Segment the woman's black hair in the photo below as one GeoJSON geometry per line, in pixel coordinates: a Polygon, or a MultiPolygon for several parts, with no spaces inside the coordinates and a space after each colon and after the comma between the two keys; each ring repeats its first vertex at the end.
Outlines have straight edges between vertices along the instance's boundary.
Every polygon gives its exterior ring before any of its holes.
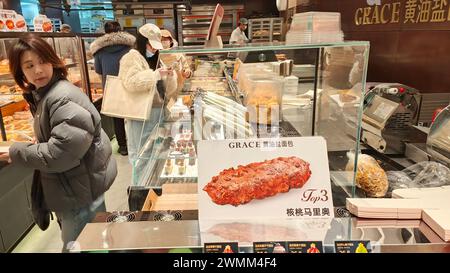
{"type": "Polygon", "coordinates": [[[105,23],[104,26],[105,33],[108,33],[117,32],[121,31],[121,27],[119,22],[115,21],[109,21],[105,23]]]}
{"type": "Polygon", "coordinates": [[[146,57],[146,46],[148,43],[148,39],[144,36],[139,33],[138,32],[137,37],[136,44],[137,50],[147,61],[151,69],[156,70],[158,64],[159,54],[159,50],[157,50],[153,57],[149,58],[146,57]]]}

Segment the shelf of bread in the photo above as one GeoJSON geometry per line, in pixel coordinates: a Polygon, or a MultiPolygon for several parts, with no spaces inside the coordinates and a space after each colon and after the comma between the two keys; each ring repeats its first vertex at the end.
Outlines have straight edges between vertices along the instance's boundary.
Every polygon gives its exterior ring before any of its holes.
{"type": "Polygon", "coordinates": [[[91,83],[91,88],[90,88],[92,100],[94,102],[101,100],[103,97],[103,88],[101,86],[101,82],[100,84],[96,84],[92,85],[91,83]]]}
{"type": "Polygon", "coordinates": [[[6,137],[8,141],[18,142],[27,141],[32,141],[34,136],[32,122],[33,122],[33,118],[30,111],[25,110],[23,111],[19,111],[15,112],[11,115],[5,116],[3,117],[3,121],[6,132],[6,137]]]}
{"type": "Polygon", "coordinates": [[[102,99],[103,98],[103,94],[91,94],[92,98],[92,101],[95,102],[96,102],[102,99]]]}
{"type": "Polygon", "coordinates": [[[9,66],[9,61],[8,59],[4,59],[0,61],[0,78],[8,77],[12,77],[10,73],[9,66]]]}
{"type": "Polygon", "coordinates": [[[0,107],[4,107],[12,103],[19,102],[23,100],[21,88],[17,85],[13,84],[4,84],[8,82],[6,81],[2,81],[0,85],[0,107]]]}
{"type": "Polygon", "coordinates": [[[28,105],[25,100],[21,100],[21,101],[10,103],[1,108],[1,112],[3,117],[10,116],[19,111],[23,111],[28,110],[28,105]]]}

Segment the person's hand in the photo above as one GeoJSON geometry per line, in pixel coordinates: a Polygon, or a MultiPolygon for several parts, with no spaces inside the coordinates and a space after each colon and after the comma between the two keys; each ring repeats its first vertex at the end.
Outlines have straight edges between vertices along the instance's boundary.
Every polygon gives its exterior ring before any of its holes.
{"type": "Polygon", "coordinates": [[[9,153],[1,153],[0,156],[0,162],[6,162],[11,163],[11,159],[9,155],[9,153]]]}
{"type": "Polygon", "coordinates": [[[170,69],[166,68],[160,68],[159,71],[161,77],[168,76],[173,76],[173,70],[169,68],[170,69]]]}
{"type": "Polygon", "coordinates": [[[191,77],[191,73],[192,74],[190,70],[183,70],[182,75],[183,77],[187,79],[187,78],[191,77]]]}

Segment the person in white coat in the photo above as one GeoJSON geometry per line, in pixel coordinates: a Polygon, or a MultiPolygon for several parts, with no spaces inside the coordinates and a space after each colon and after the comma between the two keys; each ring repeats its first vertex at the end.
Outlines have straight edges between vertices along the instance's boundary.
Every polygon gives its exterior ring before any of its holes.
{"type": "Polygon", "coordinates": [[[126,90],[133,93],[142,92],[147,92],[149,97],[153,98],[151,109],[149,116],[145,121],[126,119],[125,129],[126,129],[129,160],[134,166],[133,179],[133,184],[137,185],[143,182],[143,173],[147,164],[143,158],[152,158],[153,143],[155,138],[157,128],[162,116],[162,108],[165,99],[176,95],[177,83],[176,74],[169,68],[163,67],[159,67],[158,60],[159,50],[163,49],[161,42],[161,31],[156,25],[150,24],[146,24],[139,28],[139,32],[137,40],[137,50],[132,49],[121,58],[118,77],[122,80],[123,86],[126,90]]]}
{"type": "Polygon", "coordinates": [[[241,18],[239,21],[239,25],[232,33],[229,42],[231,44],[244,44],[249,42],[249,40],[246,35],[245,32],[246,28],[247,30],[248,20],[245,18],[241,18]]]}
{"type": "MultiPolygon", "coordinates": [[[[181,53],[167,53],[160,55],[160,62],[167,66],[172,68],[177,75],[178,85],[177,91],[181,91],[184,85],[184,81],[192,76],[192,72],[188,61],[185,55],[181,53]]],[[[169,50],[176,46],[177,42],[172,36],[172,35],[167,29],[162,29],[161,32],[162,36],[162,40],[161,40],[164,50],[169,50]]]]}

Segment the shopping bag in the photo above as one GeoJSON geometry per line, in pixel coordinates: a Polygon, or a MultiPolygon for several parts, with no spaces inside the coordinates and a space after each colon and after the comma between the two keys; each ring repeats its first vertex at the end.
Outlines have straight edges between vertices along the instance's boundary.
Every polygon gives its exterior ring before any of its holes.
{"type": "Polygon", "coordinates": [[[148,117],[152,106],[155,89],[154,87],[150,92],[145,91],[141,92],[129,92],[124,88],[121,80],[119,77],[108,75],[106,80],[102,102],[101,113],[107,116],[138,120],[146,120],[148,117]]]}

